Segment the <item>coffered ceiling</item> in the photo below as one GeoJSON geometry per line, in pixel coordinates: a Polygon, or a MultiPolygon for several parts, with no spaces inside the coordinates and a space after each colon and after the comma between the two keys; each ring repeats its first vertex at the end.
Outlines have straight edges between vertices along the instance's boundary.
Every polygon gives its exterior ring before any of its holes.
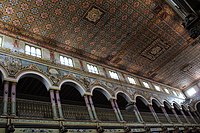
{"type": "Polygon", "coordinates": [[[43,45],[47,47],[53,47],[60,51],[68,51],[78,56],[83,56],[93,61],[99,62],[108,65],[142,76],[177,87],[182,88],[186,87],[199,78],[200,58],[199,50],[200,48],[198,43],[193,43],[194,40],[189,37],[182,25],[182,21],[169,5],[166,4],[164,0],[5,0],[0,4],[1,18],[1,31],[12,31],[20,37],[23,36],[32,38],[38,41],[38,45],[43,45]]]}

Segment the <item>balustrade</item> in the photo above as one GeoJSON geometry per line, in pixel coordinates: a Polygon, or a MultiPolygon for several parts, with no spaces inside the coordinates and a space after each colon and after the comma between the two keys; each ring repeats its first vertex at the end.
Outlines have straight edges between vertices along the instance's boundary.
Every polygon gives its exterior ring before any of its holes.
{"type": "Polygon", "coordinates": [[[98,119],[102,121],[106,121],[115,122],[117,121],[117,118],[116,117],[113,109],[103,108],[95,107],[95,109],[97,113],[98,119]]]}
{"type": "Polygon", "coordinates": [[[177,119],[174,114],[169,114],[169,116],[172,122],[175,123],[179,123],[177,119]]]}
{"type": "Polygon", "coordinates": [[[17,116],[20,117],[25,117],[40,118],[44,118],[48,119],[53,118],[52,114],[52,110],[51,103],[46,102],[38,101],[23,99],[17,99],[16,110],[17,108],[17,116]]]}
{"type": "Polygon", "coordinates": [[[129,112],[125,110],[120,110],[125,121],[131,123],[138,122],[137,119],[137,117],[136,117],[134,112],[129,112]]]}
{"type": "Polygon", "coordinates": [[[64,119],[69,120],[90,120],[90,117],[87,109],[86,106],[73,105],[63,104],[62,105],[64,119]]]}
{"type": "Polygon", "coordinates": [[[169,123],[167,119],[164,114],[165,113],[156,113],[161,123],[169,123]]]}
{"type": "Polygon", "coordinates": [[[155,119],[152,114],[151,112],[140,112],[141,115],[144,121],[144,122],[148,123],[152,123],[150,122],[155,123],[156,123],[155,119]]]}

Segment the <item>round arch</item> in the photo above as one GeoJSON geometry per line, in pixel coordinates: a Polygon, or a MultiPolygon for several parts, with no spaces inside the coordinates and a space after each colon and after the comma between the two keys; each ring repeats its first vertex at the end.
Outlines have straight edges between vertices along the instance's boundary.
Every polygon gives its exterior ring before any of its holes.
{"type": "Polygon", "coordinates": [[[150,104],[146,98],[141,95],[137,94],[134,96],[134,100],[135,102],[137,97],[141,99],[139,100],[142,100],[147,107],[149,104],[150,104]]]}
{"type": "Polygon", "coordinates": [[[173,108],[171,104],[168,100],[163,100],[163,106],[165,102],[166,104],[166,106],[170,109],[172,109],[173,108]]]}
{"type": "Polygon", "coordinates": [[[173,101],[172,104],[174,108],[174,105],[177,106],[177,107],[180,111],[182,108],[177,102],[173,101]]]}
{"type": "Polygon", "coordinates": [[[197,111],[197,106],[200,102],[200,101],[197,101],[194,105],[194,110],[197,111]]]}
{"type": "Polygon", "coordinates": [[[151,100],[151,104],[153,104],[153,100],[154,100],[156,105],[159,107],[164,106],[157,98],[151,97],[150,100],[151,100]]]}
{"type": "Polygon", "coordinates": [[[118,91],[115,93],[115,97],[117,100],[117,95],[120,94],[118,95],[122,94],[120,95],[125,98],[127,102],[133,102],[133,101],[130,97],[129,95],[122,91],[118,91]]]}
{"type": "Polygon", "coordinates": [[[106,89],[101,86],[95,86],[91,89],[91,93],[93,96],[93,92],[95,89],[99,91],[109,100],[113,97],[112,96],[106,89]]]}
{"type": "Polygon", "coordinates": [[[44,75],[42,73],[35,71],[23,71],[19,73],[18,73],[16,77],[17,83],[21,78],[26,77],[33,77],[38,79],[44,84],[48,91],[49,89],[52,85],[51,81],[44,75]]]}
{"type": "Polygon", "coordinates": [[[70,79],[65,79],[61,81],[59,85],[59,89],[61,89],[61,87],[63,84],[67,84],[72,86],[78,90],[82,96],[86,93],[86,90],[81,84],[74,80],[70,79]]]}

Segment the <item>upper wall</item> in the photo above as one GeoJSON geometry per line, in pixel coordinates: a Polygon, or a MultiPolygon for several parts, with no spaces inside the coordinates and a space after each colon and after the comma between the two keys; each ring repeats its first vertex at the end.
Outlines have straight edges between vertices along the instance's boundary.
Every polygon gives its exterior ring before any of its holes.
{"type": "MultiPolygon", "coordinates": [[[[52,52],[45,48],[37,46],[33,44],[27,43],[16,38],[12,38],[7,36],[1,35],[3,38],[1,50],[1,61],[4,62],[5,60],[5,55],[7,54],[16,58],[21,62],[22,67],[21,65],[20,69],[30,67],[31,64],[33,64],[43,73],[49,73],[50,79],[53,87],[59,86],[54,82],[61,82],[62,78],[70,75],[74,75],[72,77],[76,79],[77,78],[82,80],[80,81],[87,85],[86,90],[90,86],[97,84],[104,86],[109,90],[110,89],[112,93],[113,97],[115,97],[114,92],[121,91],[125,91],[131,95],[139,94],[144,95],[149,98],[154,96],[155,97],[160,97],[161,100],[167,99],[170,101],[177,101],[180,103],[184,101],[185,97],[179,89],[168,86],[148,79],[129,73],[113,68],[109,67],[105,67],[81,60],[78,59],[71,56],[65,55],[54,51],[52,52]],[[26,55],[24,49],[26,44],[41,49],[42,58],[34,57],[30,55],[26,55]],[[60,55],[68,57],[72,59],[73,63],[73,67],[66,66],[60,64],[60,55]],[[90,64],[98,68],[98,74],[91,73],[88,71],[87,64],[90,64]],[[53,81],[56,79],[51,79],[52,77],[51,69],[55,69],[58,73],[53,75],[59,81],[53,81]],[[109,71],[115,72],[118,76],[118,79],[113,79],[110,75],[109,71]],[[130,83],[129,78],[133,78],[135,83],[130,83]],[[148,87],[144,85],[148,83],[148,87]]],[[[8,79],[13,76],[9,77],[8,73],[8,79]]]]}

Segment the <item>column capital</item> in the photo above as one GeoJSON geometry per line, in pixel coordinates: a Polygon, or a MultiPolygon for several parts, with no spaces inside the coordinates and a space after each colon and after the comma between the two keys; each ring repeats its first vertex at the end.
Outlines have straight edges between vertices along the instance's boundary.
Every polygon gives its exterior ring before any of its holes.
{"type": "Polygon", "coordinates": [[[92,96],[92,94],[88,92],[85,92],[83,96],[92,96]]]}

